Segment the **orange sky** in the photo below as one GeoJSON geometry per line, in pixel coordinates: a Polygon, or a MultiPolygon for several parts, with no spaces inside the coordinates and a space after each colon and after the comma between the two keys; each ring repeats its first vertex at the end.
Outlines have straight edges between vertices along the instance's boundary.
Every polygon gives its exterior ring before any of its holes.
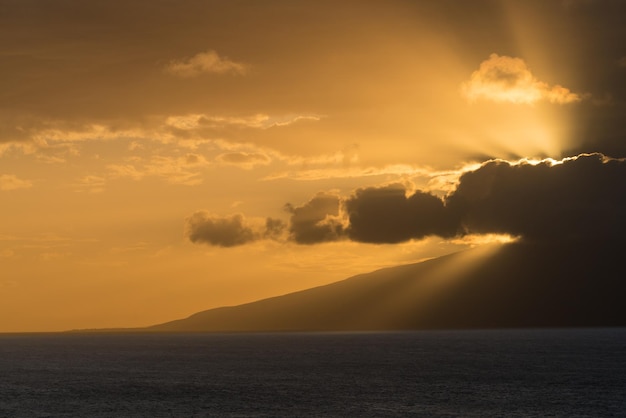
{"type": "Polygon", "coordinates": [[[624,148],[615,141],[623,108],[626,51],[621,46],[623,7],[613,1],[316,1],[85,1],[0,0],[0,262],[0,332],[151,325],[217,306],[236,304],[335,281],[384,266],[413,262],[466,248],[477,240],[432,237],[391,244],[370,244],[344,240],[306,245],[293,240],[287,228],[262,236],[267,217],[288,225],[293,211],[321,192],[347,197],[358,188],[398,184],[444,196],[465,169],[489,159],[562,158],[574,153],[600,151],[619,157],[624,148]],[[231,245],[217,239],[191,241],[191,215],[229,223],[236,214],[254,237],[231,245]]]}

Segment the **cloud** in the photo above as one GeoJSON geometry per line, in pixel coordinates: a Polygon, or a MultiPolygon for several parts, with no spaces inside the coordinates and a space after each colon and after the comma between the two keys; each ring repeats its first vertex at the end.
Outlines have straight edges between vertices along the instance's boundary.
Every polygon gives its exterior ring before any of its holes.
{"type": "Polygon", "coordinates": [[[504,161],[490,161],[477,170],[463,175],[455,192],[446,201],[449,210],[458,214],[463,230],[474,233],[507,233],[537,240],[555,240],[623,238],[626,231],[626,222],[623,215],[626,211],[626,161],[608,158],[600,154],[585,154],[558,162],[546,160],[537,164],[523,163],[514,165],[504,161]]]}
{"type": "Polygon", "coordinates": [[[186,219],[185,226],[185,233],[189,240],[195,243],[203,243],[225,247],[231,247],[247,243],[256,240],[258,237],[251,227],[246,224],[244,217],[240,214],[233,215],[229,217],[219,217],[211,214],[205,211],[199,211],[194,213],[186,219]]]}
{"type": "Polygon", "coordinates": [[[200,130],[204,128],[218,128],[228,126],[242,126],[254,128],[262,128],[266,120],[270,117],[264,114],[258,114],[242,117],[199,114],[187,114],[185,115],[178,115],[168,116],[165,121],[165,125],[179,130],[186,131],[200,130]]]}
{"type": "Polygon", "coordinates": [[[106,180],[104,177],[91,175],[86,175],[79,179],[74,185],[75,191],[80,192],[96,193],[100,193],[104,191],[106,184],[106,180]]]}
{"type": "MultiPolygon", "coordinates": [[[[299,207],[288,203],[285,208],[291,215],[288,225],[289,240],[299,244],[314,244],[347,239],[367,243],[397,243],[437,236],[451,241],[474,235],[507,235],[535,241],[588,241],[626,238],[626,165],[626,159],[613,159],[597,153],[569,157],[559,161],[549,159],[538,161],[522,160],[515,162],[491,160],[461,175],[454,189],[445,196],[438,196],[426,191],[413,191],[401,184],[363,188],[346,197],[331,193],[320,192],[299,207]]],[[[257,239],[278,237],[272,231],[282,232],[285,226],[278,220],[267,221],[264,231],[254,232],[244,224],[243,217],[215,218],[199,215],[202,222],[195,218],[193,225],[205,225],[214,234],[217,224],[236,232],[237,244],[241,244],[257,239]]],[[[218,240],[204,239],[207,244],[220,245],[218,240]]]]}
{"type": "Polygon", "coordinates": [[[379,188],[369,188],[357,190],[355,194],[345,201],[345,209],[349,219],[348,236],[355,241],[375,243],[394,243],[423,238],[432,235],[451,237],[455,235],[456,227],[448,215],[443,202],[440,198],[429,193],[418,191],[408,196],[404,186],[398,184],[379,188]]]}
{"type": "Polygon", "coordinates": [[[421,177],[430,178],[434,180],[445,176],[449,176],[451,172],[445,171],[435,171],[427,168],[403,164],[386,165],[381,167],[377,167],[345,166],[342,162],[340,153],[339,157],[334,156],[324,160],[322,155],[321,158],[296,158],[286,159],[289,165],[294,165],[299,164],[305,167],[316,164],[321,165],[331,165],[331,167],[326,167],[307,169],[308,168],[275,172],[263,177],[262,180],[273,180],[286,178],[299,181],[312,181],[324,179],[358,178],[365,177],[389,176],[402,177],[421,177]]]}
{"type": "Polygon", "coordinates": [[[146,173],[141,170],[137,168],[132,164],[110,164],[106,166],[108,171],[108,175],[113,178],[130,178],[134,180],[140,180],[146,176],[146,173]]]}
{"type": "Polygon", "coordinates": [[[28,180],[21,179],[14,175],[10,174],[2,174],[0,177],[0,191],[8,191],[28,188],[32,187],[32,182],[28,180]]]}
{"type": "Polygon", "coordinates": [[[201,170],[210,163],[201,154],[187,153],[186,155],[178,157],[162,156],[154,155],[147,159],[136,157],[132,158],[129,162],[122,164],[110,164],[106,166],[108,172],[108,176],[112,178],[129,178],[135,180],[140,180],[146,177],[151,176],[159,177],[164,179],[171,184],[177,184],[191,186],[199,185],[203,182],[201,170]]]}
{"type": "Polygon", "coordinates": [[[280,238],[286,226],[282,220],[278,219],[271,218],[267,218],[265,224],[265,229],[263,233],[263,238],[276,240],[280,238]]]}
{"type": "MultiPolygon", "coordinates": [[[[355,241],[373,243],[396,243],[436,235],[453,237],[457,229],[457,224],[451,224],[446,216],[446,212],[443,201],[438,197],[425,192],[416,192],[408,197],[406,189],[401,185],[392,185],[384,187],[360,189],[347,199],[333,193],[320,192],[299,207],[288,203],[284,209],[291,214],[288,226],[289,240],[299,244],[314,244],[349,239],[355,241]]],[[[233,245],[240,245],[263,238],[268,239],[279,239],[285,226],[282,221],[268,218],[264,230],[255,232],[246,223],[241,214],[223,218],[212,216],[205,212],[198,212],[188,219],[188,231],[204,229],[202,234],[187,233],[192,241],[224,246],[218,238],[226,233],[217,233],[217,224],[229,230],[233,236],[242,237],[237,240],[233,239],[233,245]],[[197,235],[214,238],[210,239],[198,239],[197,235]]]]}
{"type": "Polygon", "coordinates": [[[358,190],[353,196],[343,200],[348,218],[347,235],[352,240],[375,243],[394,243],[436,235],[447,239],[474,234],[504,234],[539,241],[603,240],[626,237],[626,168],[626,161],[594,153],[556,161],[550,159],[537,162],[523,160],[513,163],[501,160],[489,161],[474,170],[462,174],[454,191],[441,198],[422,191],[410,194],[400,185],[358,190]]]}
{"type": "Polygon", "coordinates": [[[227,151],[250,151],[250,144],[230,143],[223,139],[233,134],[230,130],[263,130],[286,127],[304,121],[318,121],[323,117],[311,114],[293,114],[271,115],[260,113],[246,116],[216,115],[197,113],[179,115],[153,116],[136,123],[126,122],[121,120],[105,121],[74,121],[59,119],[38,119],[0,120],[0,156],[11,150],[20,150],[25,154],[36,154],[40,160],[52,163],[65,163],[68,157],[80,155],[82,143],[125,141],[130,151],[146,149],[150,143],[171,144],[184,148],[195,149],[204,144],[212,143],[227,151]]]}
{"type": "Polygon", "coordinates": [[[220,57],[217,52],[210,50],[205,52],[201,52],[188,59],[170,61],[165,67],[165,71],[173,75],[186,78],[190,77],[194,77],[204,73],[213,74],[224,74],[229,73],[243,75],[248,71],[248,65],[238,62],[233,61],[226,57],[220,57]]]}
{"type": "Polygon", "coordinates": [[[20,120],[16,120],[12,118],[2,117],[0,120],[0,144],[13,142],[17,143],[29,140],[30,129],[26,127],[35,122],[27,118],[20,118],[20,120]]]}
{"type": "Polygon", "coordinates": [[[340,216],[340,206],[341,200],[339,196],[329,193],[319,193],[302,206],[295,207],[289,203],[284,207],[291,215],[289,229],[291,239],[296,242],[302,244],[312,244],[324,242],[335,241],[342,237],[344,228],[340,216]]]}
{"type": "Polygon", "coordinates": [[[191,242],[223,247],[232,247],[241,245],[264,239],[278,239],[284,229],[284,225],[282,221],[276,219],[268,218],[265,221],[265,225],[261,226],[253,221],[249,221],[242,214],[235,214],[228,216],[220,216],[214,215],[206,211],[198,211],[189,216],[185,221],[185,235],[191,242]]]}
{"type": "Polygon", "coordinates": [[[301,121],[318,121],[322,119],[322,116],[305,114],[291,114],[276,116],[271,116],[263,113],[260,113],[248,116],[230,116],[197,114],[175,115],[166,118],[165,125],[179,130],[186,131],[199,130],[209,128],[221,128],[230,126],[263,129],[268,129],[274,127],[281,127],[288,126],[301,121]]]}
{"type": "Polygon", "coordinates": [[[551,86],[544,82],[537,80],[524,61],[520,58],[491,54],[489,58],[481,63],[478,70],[474,71],[468,81],[462,84],[461,89],[462,94],[471,102],[481,99],[497,102],[507,102],[519,104],[532,104],[542,100],[557,104],[564,104],[578,102],[583,99],[580,95],[572,92],[568,89],[559,85],[551,86]]]}
{"type": "Polygon", "coordinates": [[[260,153],[234,152],[219,154],[216,158],[217,161],[223,164],[232,165],[238,166],[247,169],[251,169],[259,165],[267,165],[272,161],[266,154],[260,153]]]}
{"type": "Polygon", "coordinates": [[[161,139],[157,132],[153,132],[138,128],[127,129],[123,128],[118,128],[111,125],[90,123],[77,126],[74,124],[64,121],[52,121],[37,129],[31,129],[31,134],[30,139],[36,144],[41,147],[49,147],[56,143],[68,143],[90,141],[108,141],[126,139],[144,139],[148,138],[161,139]]]}

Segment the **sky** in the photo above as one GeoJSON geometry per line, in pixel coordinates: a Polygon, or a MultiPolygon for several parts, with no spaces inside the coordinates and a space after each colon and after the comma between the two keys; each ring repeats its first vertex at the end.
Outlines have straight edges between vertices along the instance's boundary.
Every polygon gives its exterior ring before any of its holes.
{"type": "Polygon", "coordinates": [[[238,304],[325,284],[383,267],[416,262],[495,241],[576,239],[580,241],[618,239],[626,230],[621,214],[626,213],[626,43],[626,5],[619,0],[325,1],[67,0],[0,0],[0,332],[57,331],[65,329],[145,326],[180,318],[208,308],[238,304]]]}

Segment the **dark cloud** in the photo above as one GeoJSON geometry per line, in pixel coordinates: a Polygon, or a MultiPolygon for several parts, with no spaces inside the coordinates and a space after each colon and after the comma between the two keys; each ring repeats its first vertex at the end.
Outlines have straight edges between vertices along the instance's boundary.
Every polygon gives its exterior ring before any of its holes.
{"type": "Polygon", "coordinates": [[[338,197],[319,195],[304,206],[293,210],[291,230],[296,242],[311,243],[340,239],[345,236],[354,241],[374,243],[396,243],[435,235],[446,238],[471,234],[509,234],[531,240],[551,241],[566,240],[611,240],[626,236],[626,162],[595,153],[585,154],[558,162],[548,160],[538,163],[523,162],[515,164],[500,160],[487,162],[476,170],[462,175],[455,191],[443,198],[421,191],[411,194],[401,185],[361,189],[352,196],[342,201],[348,224],[342,228],[332,228],[336,224],[321,221],[337,214],[338,197]]]}
{"type": "Polygon", "coordinates": [[[282,233],[286,227],[285,223],[281,219],[267,218],[265,225],[265,231],[263,235],[265,239],[266,238],[275,239],[281,236],[282,233]]]}
{"type": "MultiPolygon", "coordinates": [[[[444,198],[422,191],[410,194],[402,184],[360,189],[346,199],[331,193],[319,193],[301,206],[285,205],[291,216],[288,227],[289,239],[300,244],[313,244],[347,239],[369,243],[396,243],[433,236],[445,238],[460,237],[469,234],[508,234],[532,241],[602,241],[622,239],[626,236],[626,161],[594,153],[557,161],[511,163],[501,160],[488,161],[477,169],[462,175],[456,189],[444,198]]],[[[264,229],[255,233],[240,214],[224,218],[214,217],[205,212],[197,212],[187,219],[187,230],[190,241],[222,246],[240,245],[258,239],[278,239],[287,226],[281,220],[268,218],[264,229]]]]}
{"type": "Polygon", "coordinates": [[[357,190],[356,194],[345,201],[345,206],[349,219],[348,235],[352,240],[364,242],[379,243],[393,243],[422,238],[431,235],[451,236],[455,234],[455,229],[448,216],[442,200],[438,197],[431,194],[419,191],[409,196],[402,185],[392,185],[381,188],[370,188],[357,190]]]}
{"type": "Polygon", "coordinates": [[[239,214],[232,215],[228,217],[220,217],[212,215],[205,211],[199,211],[194,213],[186,219],[185,230],[186,235],[193,243],[203,243],[218,246],[227,247],[231,247],[248,243],[257,239],[258,235],[251,227],[247,225],[243,216],[239,214]]]}
{"type": "Polygon", "coordinates": [[[343,235],[343,226],[338,218],[340,211],[340,197],[332,194],[324,193],[319,193],[308,202],[301,206],[297,207],[288,204],[284,207],[291,215],[289,231],[291,239],[300,244],[312,244],[339,240],[343,235]]]}
{"type": "Polygon", "coordinates": [[[626,211],[626,162],[619,160],[609,159],[600,154],[590,154],[567,160],[560,164],[545,162],[536,165],[525,163],[514,165],[499,160],[487,163],[477,170],[463,175],[455,192],[447,198],[447,206],[451,213],[457,213],[465,231],[472,233],[507,233],[533,239],[601,239],[623,236],[626,225],[623,215],[626,211]]]}
{"type": "Polygon", "coordinates": [[[605,157],[601,154],[586,154],[557,163],[547,160],[538,164],[525,162],[514,164],[504,161],[487,162],[476,170],[462,175],[456,190],[444,199],[422,192],[407,196],[405,189],[400,186],[361,190],[344,202],[349,218],[348,235],[352,240],[376,243],[394,243],[436,235],[447,238],[457,235],[498,233],[519,236],[529,240],[602,240],[626,237],[626,162],[605,157]]]}

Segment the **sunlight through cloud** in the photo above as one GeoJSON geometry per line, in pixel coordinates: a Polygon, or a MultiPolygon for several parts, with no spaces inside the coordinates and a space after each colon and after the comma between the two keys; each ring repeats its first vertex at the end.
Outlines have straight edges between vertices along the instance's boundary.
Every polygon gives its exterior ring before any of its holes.
{"type": "Polygon", "coordinates": [[[481,99],[499,102],[506,102],[518,104],[533,104],[539,101],[545,101],[557,104],[564,104],[577,102],[581,101],[581,96],[560,85],[551,86],[535,78],[524,60],[520,58],[499,55],[494,53],[486,60],[481,63],[479,69],[473,72],[469,81],[462,84],[461,90],[463,95],[471,102],[481,99]]]}

